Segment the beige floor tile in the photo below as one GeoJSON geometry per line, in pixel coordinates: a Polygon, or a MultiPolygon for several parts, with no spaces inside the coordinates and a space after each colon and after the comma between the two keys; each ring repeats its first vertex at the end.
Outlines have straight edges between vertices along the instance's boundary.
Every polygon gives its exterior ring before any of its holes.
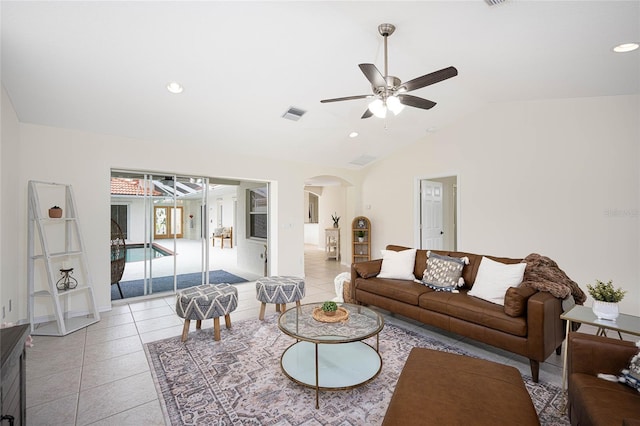
{"type": "Polygon", "coordinates": [[[78,365],[77,367],[65,370],[56,370],[55,366],[51,366],[54,373],[46,376],[43,376],[26,381],[26,407],[32,407],[46,403],[65,397],[76,394],[79,388],[82,366],[78,365]]]}
{"type": "Polygon", "coordinates": [[[137,335],[138,331],[135,322],[129,323],[111,327],[95,329],[91,329],[87,331],[86,342],[87,345],[92,345],[98,343],[105,342],[131,336],[137,335]]]}
{"type": "Polygon", "coordinates": [[[92,330],[107,328],[129,323],[133,323],[134,320],[132,315],[129,311],[124,313],[116,314],[108,316],[102,317],[100,321],[87,327],[87,331],[92,330]]]}
{"type": "Polygon", "coordinates": [[[139,321],[151,319],[158,318],[165,316],[175,316],[175,311],[165,304],[164,306],[161,306],[143,310],[133,312],[133,316],[135,319],[135,321],[139,321]]]}
{"type": "Polygon", "coordinates": [[[141,334],[165,328],[169,328],[174,326],[178,326],[183,324],[183,319],[179,318],[174,312],[170,315],[151,319],[142,320],[138,320],[136,324],[138,331],[141,334]]]}
{"type": "Polygon", "coordinates": [[[26,417],[28,425],[66,426],[75,424],[78,398],[78,392],[74,394],[42,404],[27,408],[26,417]]]}
{"type": "Polygon", "coordinates": [[[96,362],[107,359],[135,352],[142,350],[142,344],[138,335],[137,335],[87,346],[85,350],[85,356],[84,360],[85,364],[96,362]]]}
{"type": "Polygon", "coordinates": [[[26,372],[27,380],[34,381],[38,378],[51,375],[53,372],[81,368],[83,362],[84,352],[84,348],[68,348],[52,350],[36,351],[32,348],[27,350],[26,363],[26,372]],[[55,366],[55,370],[51,369],[55,366]]]}
{"type": "Polygon", "coordinates": [[[33,343],[33,347],[29,348],[29,351],[34,352],[40,352],[38,351],[48,352],[62,350],[68,350],[72,349],[76,350],[80,350],[84,347],[85,343],[86,329],[82,329],[65,336],[46,336],[32,335],[33,343]]]}
{"type": "Polygon", "coordinates": [[[129,304],[131,312],[133,312],[155,308],[169,306],[166,301],[162,298],[158,298],[156,299],[151,299],[143,301],[136,302],[129,304]]]}
{"type": "Polygon", "coordinates": [[[165,420],[158,399],[136,407],[135,407],[102,420],[92,423],[92,426],[111,426],[115,425],[122,426],[165,426],[165,420]]]}
{"type": "Polygon", "coordinates": [[[144,351],[140,351],[92,363],[85,364],[82,372],[81,391],[97,386],[144,372],[149,370],[149,366],[144,351]]]}
{"type": "Polygon", "coordinates": [[[77,425],[86,425],[112,416],[157,399],[155,387],[150,372],[144,372],[119,380],[107,383],[106,384],[81,391],[79,397],[77,425]]]}
{"type": "Polygon", "coordinates": [[[161,340],[172,337],[179,336],[182,334],[183,327],[184,326],[180,325],[153,331],[146,333],[140,334],[140,338],[144,344],[151,342],[161,340]]]}
{"type": "Polygon", "coordinates": [[[130,309],[128,304],[123,304],[121,305],[112,305],[111,310],[107,311],[100,312],[101,317],[106,317],[110,316],[123,314],[128,313],[130,313],[130,309]]]}

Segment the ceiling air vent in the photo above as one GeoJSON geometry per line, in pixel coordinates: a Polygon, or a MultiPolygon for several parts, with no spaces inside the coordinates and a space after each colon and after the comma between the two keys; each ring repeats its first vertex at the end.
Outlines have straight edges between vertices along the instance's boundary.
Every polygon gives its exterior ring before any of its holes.
{"type": "Polygon", "coordinates": [[[507,0],[485,0],[486,3],[490,6],[498,5],[505,2],[507,0]]]}
{"type": "Polygon", "coordinates": [[[377,158],[369,155],[363,155],[361,156],[356,158],[349,162],[349,164],[361,166],[363,166],[375,160],[377,158]]]}
{"type": "Polygon", "coordinates": [[[307,111],[295,107],[291,107],[282,115],[282,119],[283,118],[294,121],[298,121],[307,111]]]}

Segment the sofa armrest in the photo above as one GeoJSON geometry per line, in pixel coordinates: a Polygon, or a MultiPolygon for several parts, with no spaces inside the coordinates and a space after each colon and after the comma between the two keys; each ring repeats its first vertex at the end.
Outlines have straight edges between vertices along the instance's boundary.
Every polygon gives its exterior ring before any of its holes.
{"type": "Polygon", "coordinates": [[[568,354],[568,374],[577,373],[582,373],[595,376],[599,373],[619,375],[622,369],[627,367],[631,358],[634,354],[638,353],[638,349],[633,342],[613,339],[594,335],[588,335],[583,333],[571,332],[568,339],[569,349],[568,354]]]}
{"type": "Polygon", "coordinates": [[[560,316],[562,312],[562,305],[561,300],[546,292],[539,291],[528,298],[527,307],[528,349],[530,359],[542,362],[557,348],[561,346],[564,339],[565,330],[560,316]]]}

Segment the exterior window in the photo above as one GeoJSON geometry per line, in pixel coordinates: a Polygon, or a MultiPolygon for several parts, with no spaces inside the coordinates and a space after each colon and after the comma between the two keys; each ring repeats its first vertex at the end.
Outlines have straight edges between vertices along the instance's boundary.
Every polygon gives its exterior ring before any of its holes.
{"type": "Polygon", "coordinates": [[[247,190],[248,198],[248,228],[248,236],[251,238],[267,239],[268,209],[268,190],[267,186],[247,190]]]}

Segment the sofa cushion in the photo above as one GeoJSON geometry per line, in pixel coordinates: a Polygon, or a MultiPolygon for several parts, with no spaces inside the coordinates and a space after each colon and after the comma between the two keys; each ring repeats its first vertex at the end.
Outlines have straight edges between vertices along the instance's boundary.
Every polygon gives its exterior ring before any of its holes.
{"type": "Polygon", "coordinates": [[[416,249],[408,249],[403,251],[381,250],[383,258],[380,272],[378,275],[379,278],[415,280],[414,272],[416,249]]]}
{"type": "Polygon", "coordinates": [[[468,258],[458,258],[440,255],[429,251],[427,264],[423,274],[422,282],[431,288],[438,290],[450,288],[456,288],[463,285],[464,281],[461,277],[463,268],[469,262],[468,258]]]}
{"type": "Polygon", "coordinates": [[[536,293],[538,291],[530,287],[518,286],[520,287],[510,287],[505,294],[504,303],[504,310],[506,314],[513,317],[525,316],[529,297],[536,293]]]}
{"type": "Polygon", "coordinates": [[[480,325],[507,333],[512,335],[524,337],[527,336],[527,324],[526,317],[511,317],[506,315],[502,306],[469,296],[466,289],[458,293],[436,292],[435,291],[422,294],[419,298],[419,306],[426,309],[480,325]]]}
{"type": "Polygon", "coordinates": [[[640,419],[640,393],[619,383],[610,382],[591,375],[580,373],[574,373],[569,376],[569,399],[572,424],[599,425],[621,425],[624,419],[640,419]]]}
{"type": "Polygon", "coordinates": [[[509,287],[515,287],[519,286],[522,280],[527,263],[510,264],[510,265],[498,262],[486,257],[483,257],[475,279],[474,285],[468,294],[496,304],[503,305],[506,292],[509,287]]]}
{"type": "Polygon", "coordinates": [[[373,278],[365,279],[356,278],[356,290],[362,290],[370,293],[413,305],[418,305],[418,299],[423,293],[434,292],[434,291],[423,285],[418,284],[412,281],[405,280],[387,279],[377,277],[373,278]]]}

